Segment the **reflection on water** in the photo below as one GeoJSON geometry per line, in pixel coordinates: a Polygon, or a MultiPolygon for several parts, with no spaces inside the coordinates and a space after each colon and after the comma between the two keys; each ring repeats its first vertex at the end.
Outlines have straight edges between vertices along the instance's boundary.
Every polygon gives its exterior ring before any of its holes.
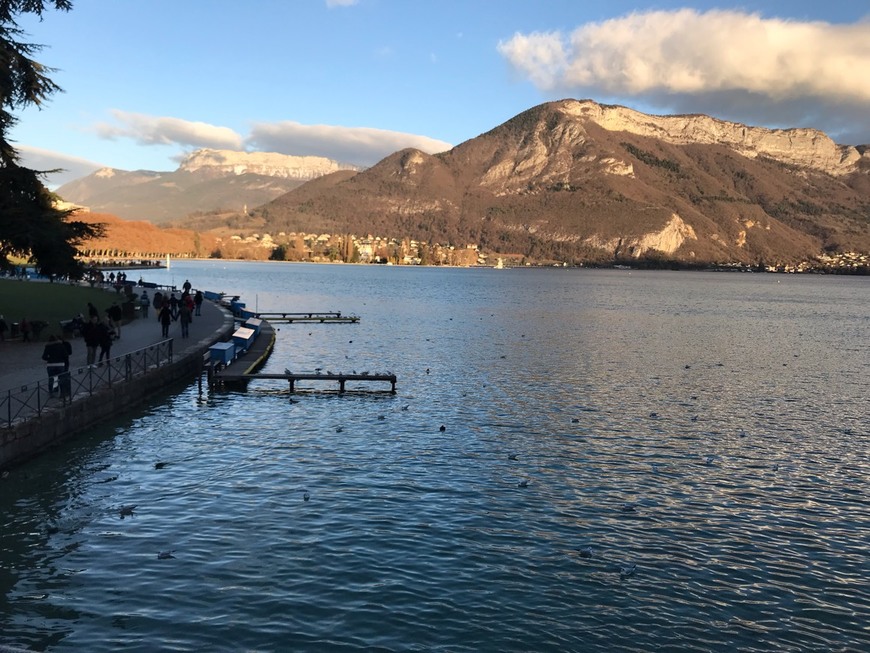
{"type": "Polygon", "coordinates": [[[869,365],[867,281],[853,278],[578,271],[506,271],[179,262],[150,280],[199,285],[236,294],[257,310],[340,310],[363,318],[357,325],[282,325],[267,370],[395,371],[399,378],[397,396],[360,389],[343,396],[313,386],[291,396],[280,382],[256,382],[248,390],[198,397],[195,384],[26,465],[0,481],[0,643],[42,650],[512,650],[865,650],[869,647],[867,426],[869,365]]]}

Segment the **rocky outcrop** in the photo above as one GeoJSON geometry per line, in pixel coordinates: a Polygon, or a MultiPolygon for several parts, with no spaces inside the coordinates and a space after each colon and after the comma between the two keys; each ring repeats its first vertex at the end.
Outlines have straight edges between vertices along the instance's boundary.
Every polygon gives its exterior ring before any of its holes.
{"type": "Polygon", "coordinates": [[[722,144],[749,158],[763,156],[785,163],[809,168],[840,176],[856,172],[861,161],[869,162],[868,153],[861,148],[849,145],[838,145],[823,132],[807,128],[775,129],[756,127],[724,121],[704,115],[685,115],[657,116],[645,114],[625,107],[599,104],[590,100],[565,100],[558,103],[560,111],[567,115],[591,121],[610,131],[622,131],[679,145],[698,144],[722,144]]]}

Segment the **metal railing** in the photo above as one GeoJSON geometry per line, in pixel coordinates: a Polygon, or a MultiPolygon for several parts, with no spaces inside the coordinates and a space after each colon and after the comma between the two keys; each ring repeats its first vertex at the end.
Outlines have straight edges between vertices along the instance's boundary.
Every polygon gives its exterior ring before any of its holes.
{"type": "Polygon", "coordinates": [[[47,378],[0,392],[0,427],[11,428],[14,424],[38,417],[49,411],[63,409],[79,399],[90,396],[119,384],[131,382],[173,362],[173,339],[167,339],[144,348],[91,365],[74,368],[55,377],[55,388],[50,388],[47,378]]]}

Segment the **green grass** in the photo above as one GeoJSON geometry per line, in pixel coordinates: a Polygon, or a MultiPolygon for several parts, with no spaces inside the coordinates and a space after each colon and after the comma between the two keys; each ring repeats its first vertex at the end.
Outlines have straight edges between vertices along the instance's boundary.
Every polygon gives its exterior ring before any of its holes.
{"type": "Polygon", "coordinates": [[[115,300],[122,301],[125,295],[96,288],[76,286],[58,282],[54,283],[0,279],[0,311],[9,326],[25,317],[30,321],[43,321],[49,324],[41,333],[38,340],[45,341],[50,334],[61,335],[59,321],[70,319],[81,313],[87,318],[89,300],[103,313],[115,300]]]}

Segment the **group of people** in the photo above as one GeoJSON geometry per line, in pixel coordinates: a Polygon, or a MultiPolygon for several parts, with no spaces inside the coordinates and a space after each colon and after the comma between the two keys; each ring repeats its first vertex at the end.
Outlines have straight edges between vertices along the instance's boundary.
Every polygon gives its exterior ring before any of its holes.
{"type": "MultiPolygon", "coordinates": [[[[87,319],[81,314],[73,320],[77,329],[81,332],[87,352],[87,365],[94,366],[110,361],[112,342],[121,337],[121,322],[123,318],[123,311],[116,301],[102,313],[89,301],[87,319]]],[[[148,317],[148,310],[151,305],[157,312],[157,318],[161,325],[163,337],[168,337],[169,327],[174,320],[180,322],[183,339],[189,337],[189,326],[194,315],[200,315],[204,296],[199,289],[191,295],[192,285],[186,279],[180,298],[173,292],[167,295],[156,291],[152,300],[148,297],[147,290],[143,290],[140,297],[140,306],[143,317],[148,317]]],[[[62,337],[52,335],[45,346],[42,357],[46,364],[49,381],[49,391],[52,396],[59,391],[62,398],[70,395],[69,359],[72,353],[72,345],[62,337]]],[[[0,314],[0,339],[4,338],[9,326],[0,314]]]]}
{"type": "MultiPolygon", "coordinates": [[[[181,328],[181,338],[189,338],[189,329],[193,316],[201,316],[201,307],[204,300],[203,293],[199,290],[191,294],[192,286],[188,279],[184,281],[180,298],[173,292],[167,296],[159,292],[155,293],[152,304],[157,314],[157,319],[162,329],[162,337],[169,338],[169,328],[172,322],[179,321],[181,328]]],[[[144,311],[143,315],[147,317],[147,309],[145,305],[147,298],[147,293],[143,292],[141,301],[144,311]]]]}

